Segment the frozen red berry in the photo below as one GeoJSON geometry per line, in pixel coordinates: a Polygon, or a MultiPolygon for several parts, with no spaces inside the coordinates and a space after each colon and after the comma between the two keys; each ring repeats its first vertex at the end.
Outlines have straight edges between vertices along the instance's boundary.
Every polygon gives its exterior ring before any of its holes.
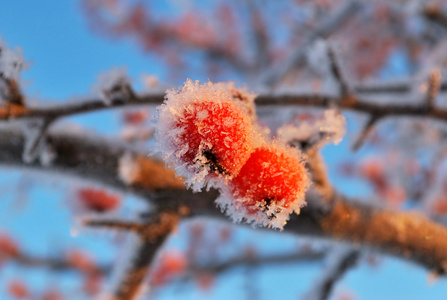
{"type": "Polygon", "coordinates": [[[254,150],[251,155],[242,168],[237,176],[233,178],[229,184],[228,188],[218,200],[219,204],[226,209],[228,214],[236,221],[240,221],[243,219],[255,225],[260,225],[278,228],[282,228],[285,224],[292,212],[299,212],[299,209],[305,204],[304,199],[304,195],[308,185],[308,175],[299,153],[295,153],[293,149],[287,149],[275,144],[262,147],[254,150]]]}
{"type": "Polygon", "coordinates": [[[207,182],[211,182],[218,177],[230,178],[237,175],[242,166],[248,158],[253,148],[253,132],[251,120],[242,106],[233,101],[230,91],[220,84],[207,83],[202,85],[189,79],[181,89],[168,91],[165,102],[159,109],[156,136],[156,149],[164,154],[165,160],[173,166],[179,175],[185,178],[187,185],[192,186],[194,190],[200,190],[207,182]]]}

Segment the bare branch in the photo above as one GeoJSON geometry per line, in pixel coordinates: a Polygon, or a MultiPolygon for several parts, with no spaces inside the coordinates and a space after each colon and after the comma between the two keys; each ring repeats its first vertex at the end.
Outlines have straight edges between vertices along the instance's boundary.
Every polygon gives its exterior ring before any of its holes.
{"type": "MultiPolygon", "coordinates": [[[[445,121],[447,120],[447,110],[438,108],[427,111],[426,101],[421,100],[421,105],[410,106],[401,104],[376,104],[361,98],[360,96],[349,96],[350,101],[345,101],[332,95],[318,94],[295,94],[284,93],[280,94],[261,94],[255,100],[257,106],[277,106],[277,107],[294,105],[299,106],[309,106],[325,108],[329,107],[333,103],[338,103],[338,108],[343,109],[350,110],[371,115],[379,115],[383,118],[390,116],[425,117],[445,121]]],[[[5,107],[0,107],[0,120],[38,118],[55,119],[71,115],[99,110],[141,105],[160,104],[164,98],[164,93],[151,93],[139,96],[135,96],[125,101],[115,101],[109,105],[98,99],[89,99],[75,103],[69,103],[56,105],[48,107],[34,108],[21,108],[13,109],[5,107]]],[[[355,92],[376,93],[406,93],[410,87],[406,84],[394,84],[396,85],[359,86],[354,88],[355,92]]],[[[447,84],[442,84],[441,89],[447,90],[447,84]]]]}
{"type": "Polygon", "coordinates": [[[426,100],[427,106],[429,110],[433,110],[435,107],[435,99],[437,95],[439,92],[441,80],[441,74],[439,70],[433,70],[430,74],[429,76],[427,93],[426,96],[426,100]]]}
{"type": "Polygon", "coordinates": [[[330,65],[330,69],[332,74],[339,84],[340,88],[340,94],[342,99],[343,99],[349,96],[351,92],[346,80],[343,75],[338,61],[333,49],[331,45],[327,44],[327,49],[330,65]]]}
{"type": "MultiPolygon", "coordinates": [[[[395,104],[377,104],[361,100],[359,97],[353,96],[351,101],[345,101],[339,102],[339,108],[374,115],[379,115],[383,118],[390,116],[397,117],[403,116],[408,117],[426,117],[443,121],[447,121],[447,110],[438,108],[431,111],[427,111],[425,103],[422,105],[414,105],[414,106],[395,104]]],[[[257,105],[266,106],[287,106],[291,105],[321,107],[325,108],[330,106],[330,104],[335,102],[337,99],[332,96],[326,95],[307,95],[279,94],[265,95],[267,94],[258,96],[255,100],[257,105]]]]}
{"type": "Polygon", "coordinates": [[[428,19],[440,25],[446,29],[447,29],[447,17],[442,11],[442,7],[439,5],[433,3],[433,4],[426,5],[422,10],[422,14],[428,19]]]}
{"type": "Polygon", "coordinates": [[[374,115],[370,117],[369,118],[369,119],[363,128],[358,138],[354,144],[353,143],[352,149],[353,151],[357,151],[363,144],[364,143],[371,132],[373,128],[378,122],[381,118],[380,116],[374,115]]]}
{"type": "Polygon", "coordinates": [[[319,261],[326,255],[326,251],[313,251],[309,252],[303,251],[298,251],[297,253],[287,254],[278,254],[267,256],[258,256],[247,258],[246,256],[240,257],[233,259],[220,263],[209,264],[205,265],[201,265],[195,264],[191,266],[192,273],[207,271],[205,272],[219,273],[223,272],[234,267],[245,266],[263,266],[267,264],[277,264],[299,262],[304,262],[319,261]]]}
{"type": "Polygon", "coordinates": [[[268,62],[268,47],[270,43],[268,34],[265,22],[262,17],[254,2],[248,1],[247,5],[249,10],[251,25],[251,29],[253,34],[255,51],[256,51],[255,62],[256,70],[261,70],[267,66],[268,62]]]}
{"type": "Polygon", "coordinates": [[[4,101],[7,105],[11,105],[24,106],[25,104],[25,100],[21,91],[21,89],[19,85],[16,80],[9,78],[7,78],[0,73],[0,95],[0,99],[4,101]],[[2,86],[1,85],[5,85],[3,89],[1,88],[2,86]]]}
{"type": "Polygon", "coordinates": [[[19,255],[13,256],[8,257],[6,261],[18,264],[18,265],[26,267],[47,268],[53,271],[62,271],[93,272],[99,272],[104,275],[108,274],[111,270],[110,266],[95,266],[95,270],[87,270],[81,269],[64,259],[56,258],[44,258],[32,256],[24,253],[20,253],[19,255]]]}
{"type": "Polygon", "coordinates": [[[317,280],[315,284],[302,298],[304,300],[327,300],[336,282],[351,268],[355,265],[359,257],[359,252],[350,248],[343,246],[338,246],[333,251],[327,258],[327,264],[326,268],[322,272],[321,277],[317,280]]]}
{"type": "Polygon", "coordinates": [[[148,273],[149,267],[158,251],[168,236],[169,236],[176,226],[179,220],[179,216],[175,213],[162,211],[152,220],[146,224],[145,223],[144,229],[139,232],[139,236],[142,242],[136,250],[133,259],[124,274],[115,290],[111,299],[118,300],[131,300],[137,298],[142,289],[143,280],[148,273]]]}
{"type": "Polygon", "coordinates": [[[312,180],[315,188],[322,198],[324,203],[329,204],[333,198],[334,194],[334,189],[331,184],[328,177],[326,167],[323,158],[317,149],[312,149],[307,151],[308,159],[307,165],[313,177],[312,180]]]}
{"type": "MultiPolygon", "coordinates": [[[[352,202],[341,196],[336,197],[330,209],[322,210],[318,199],[308,193],[307,198],[308,206],[302,209],[300,215],[292,215],[283,232],[287,233],[307,235],[345,241],[351,243],[357,244],[412,261],[440,274],[445,274],[447,267],[447,228],[430,220],[422,215],[412,212],[391,211],[356,202],[352,202]]],[[[126,150],[124,146],[104,139],[90,138],[84,134],[78,136],[74,135],[48,133],[57,156],[52,164],[45,167],[38,164],[24,164],[20,154],[23,148],[23,139],[20,133],[2,128],[0,132],[0,165],[18,167],[34,168],[43,171],[59,172],[106,185],[114,189],[121,189],[128,192],[130,188],[117,178],[116,171],[119,159],[126,150]]],[[[189,208],[190,216],[209,216],[226,219],[213,202],[217,197],[217,191],[213,190],[195,194],[181,186],[181,181],[175,180],[173,172],[165,169],[163,164],[146,157],[147,163],[156,170],[153,176],[147,178],[147,186],[130,186],[132,192],[152,202],[159,211],[164,210],[178,211],[181,206],[189,208]]]]}
{"type": "Polygon", "coordinates": [[[88,220],[83,220],[83,225],[95,228],[101,228],[117,230],[132,232],[136,234],[139,234],[144,226],[145,225],[133,222],[125,221],[114,220],[90,219],[86,219],[88,220]]]}
{"type": "Polygon", "coordinates": [[[326,38],[339,29],[361,6],[358,1],[353,0],[347,2],[331,16],[324,20],[322,20],[320,25],[312,32],[308,36],[303,45],[290,54],[290,56],[279,66],[271,68],[269,72],[265,74],[265,76],[261,81],[269,86],[273,86],[298,65],[303,63],[306,56],[306,53],[310,45],[318,38],[326,38]]]}

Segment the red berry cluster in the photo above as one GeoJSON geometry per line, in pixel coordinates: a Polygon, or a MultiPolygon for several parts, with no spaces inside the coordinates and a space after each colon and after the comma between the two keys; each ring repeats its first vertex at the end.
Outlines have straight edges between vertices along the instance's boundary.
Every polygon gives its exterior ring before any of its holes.
{"type": "Polygon", "coordinates": [[[204,186],[220,188],[222,193],[217,202],[235,221],[245,220],[250,223],[282,229],[292,211],[298,212],[304,204],[304,194],[308,184],[308,177],[300,153],[275,143],[268,143],[257,130],[250,115],[254,110],[250,107],[254,96],[239,90],[237,94],[232,84],[214,84],[209,82],[202,85],[189,79],[180,90],[168,91],[165,102],[158,110],[156,138],[156,149],[163,154],[166,161],[176,169],[178,175],[185,178],[185,183],[195,191],[200,191],[204,186]],[[241,102],[244,97],[249,100],[241,102]]]}

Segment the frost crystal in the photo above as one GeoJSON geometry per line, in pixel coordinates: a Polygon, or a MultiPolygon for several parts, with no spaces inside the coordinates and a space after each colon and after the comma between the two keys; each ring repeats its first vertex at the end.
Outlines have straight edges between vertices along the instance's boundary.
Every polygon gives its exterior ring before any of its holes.
{"type": "Polygon", "coordinates": [[[125,68],[117,68],[101,74],[98,77],[98,83],[92,88],[93,92],[99,95],[106,105],[110,105],[114,102],[119,101],[123,102],[130,98],[132,93],[130,86],[130,81],[126,73],[127,73],[125,68]]]}
{"type": "Polygon", "coordinates": [[[251,152],[254,139],[251,121],[247,113],[247,107],[234,99],[227,83],[214,84],[210,82],[200,85],[198,81],[187,80],[182,88],[176,90],[168,90],[164,104],[158,108],[157,121],[155,136],[155,151],[162,153],[165,161],[176,170],[177,175],[185,178],[186,185],[195,191],[199,191],[204,187],[218,186],[222,181],[222,177],[228,179],[237,174],[244,163],[248,158],[251,152]]]}
{"type": "Polygon", "coordinates": [[[118,175],[121,180],[127,185],[129,185],[135,182],[140,170],[139,165],[136,161],[133,155],[129,153],[125,153],[120,159],[119,161],[118,170],[118,175]]]}
{"type": "Polygon", "coordinates": [[[334,109],[325,110],[324,112],[323,118],[315,121],[306,121],[302,122],[298,125],[290,124],[285,125],[278,129],[277,133],[279,138],[283,143],[290,144],[296,143],[296,142],[309,144],[319,147],[329,143],[333,143],[336,145],[341,142],[346,132],[345,125],[346,127],[346,119],[334,109]]]}
{"type": "Polygon", "coordinates": [[[22,158],[25,163],[31,163],[38,159],[42,165],[50,165],[52,161],[56,158],[56,154],[47,141],[46,132],[48,124],[46,120],[39,118],[32,119],[21,122],[21,126],[24,134],[25,142],[22,158]]]}
{"type": "Polygon", "coordinates": [[[254,226],[262,226],[282,229],[293,212],[299,213],[301,207],[305,205],[304,195],[309,185],[308,175],[301,158],[301,153],[294,149],[287,149],[275,143],[254,150],[252,154],[240,171],[239,175],[232,179],[223,190],[220,197],[215,202],[236,222],[246,221],[254,226]]]}
{"type": "Polygon", "coordinates": [[[15,49],[11,49],[6,47],[4,43],[0,39],[0,77],[17,81],[19,81],[20,77],[20,73],[26,66],[22,52],[19,48],[15,49]]]}

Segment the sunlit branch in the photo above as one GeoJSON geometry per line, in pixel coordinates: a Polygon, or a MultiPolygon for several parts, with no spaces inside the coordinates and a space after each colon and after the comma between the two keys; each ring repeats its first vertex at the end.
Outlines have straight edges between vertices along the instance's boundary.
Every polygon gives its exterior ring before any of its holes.
{"type": "Polygon", "coordinates": [[[120,281],[118,285],[113,292],[113,296],[112,299],[119,300],[129,300],[136,299],[141,292],[143,287],[143,281],[147,274],[150,266],[154,259],[158,251],[166,239],[176,227],[179,220],[179,216],[173,212],[162,211],[152,219],[138,232],[141,242],[135,250],[131,261],[120,281]]]}
{"type": "MultiPolygon", "coordinates": [[[[440,274],[444,274],[447,266],[447,228],[432,221],[420,214],[409,212],[390,211],[363,203],[353,202],[342,196],[336,197],[330,209],[322,210],[318,199],[309,194],[307,200],[308,206],[303,208],[300,215],[292,215],[283,232],[325,238],[357,244],[412,261],[440,274]]],[[[23,139],[20,132],[2,128],[0,132],[0,165],[21,168],[32,168],[42,171],[55,172],[91,181],[128,192],[130,191],[152,203],[158,211],[167,210],[178,211],[180,206],[188,207],[191,216],[209,216],[228,220],[214,204],[217,194],[215,190],[199,193],[193,193],[177,184],[181,181],[175,181],[173,171],[164,169],[164,164],[147,157],[148,164],[155,169],[153,177],[149,177],[147,186],[127,186],[116,175],[119,161],[126,148],[123,144],[82,134],[77,135],[64,133],[56,134],[50,132],[48,137],[57,156],[51,165],[45,166],[36,163],[26,164],[22,161],[23,139]]]]}

